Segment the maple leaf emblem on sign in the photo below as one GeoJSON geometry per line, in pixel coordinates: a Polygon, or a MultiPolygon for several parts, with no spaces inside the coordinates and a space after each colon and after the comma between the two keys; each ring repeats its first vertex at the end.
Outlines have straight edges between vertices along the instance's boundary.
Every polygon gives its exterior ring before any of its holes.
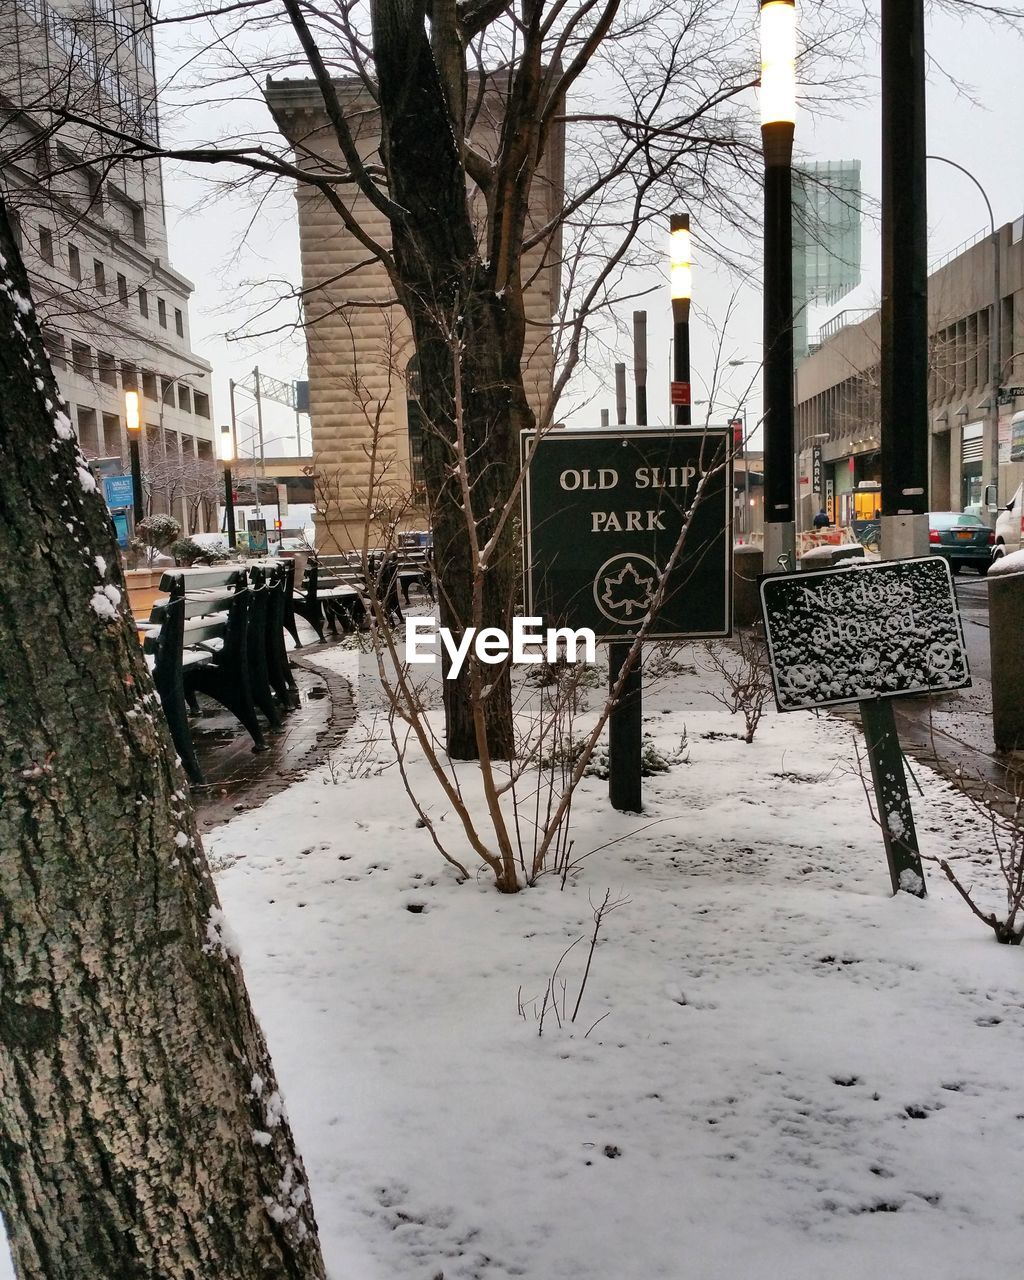
{"type": "Polygon", "coordinates": [[[605,576],[603,580],[603,590],[600,598],[609,609],[623,613],[627,619],[631,619],[634,613],[646,613],[654,587],[654,577],[642,577],[628,560],[618,574],[605,576]]]}

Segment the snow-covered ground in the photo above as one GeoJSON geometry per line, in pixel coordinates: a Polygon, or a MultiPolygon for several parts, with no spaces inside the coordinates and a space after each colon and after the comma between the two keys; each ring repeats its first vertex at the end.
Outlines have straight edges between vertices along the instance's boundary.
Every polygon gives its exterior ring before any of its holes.
{"type": "MultiPolygon", "coordinates": [[[[394,768],[373,772],[363,719],[329,766],[217,830],[206,842],[308,1169],[331,1280],[654,1280],[876,1280],[969,1280],[1017,1273],[1024,1250],[1021,1149],[1024,1136],[1024,952],[997,945],[935,870],[927,900],[890,895],[880,832],[871,820],[855,760],[855,731],[834,716],[768,711],[752,745],[734,736],[742,727],[706,692],[709,681],[687,648],[645,695],[645,722],[663,748],[677,751],[685,733],[688,761],[645,783],[646,813],[628,817],[608,808],[606,782],[585,779],[574,808],[575,874],[505,897],[482,875],[461,885],[418,824],[394,768]],[[607,891],[619,905],[605,917],[577,1017],[572,1021],[598,905],[607,891]],[[557,965],[558,1008],[537,1022],[544,992],[557,965]]],[[[914,809],[925,853],[969,853],[986,847],[983,825],[950,786],[918,766],[914,809]]],[[[336,648],[315,660],[347,669],[354,656],[336,648]]],[[[997,882],[979,866],[974,878],[998,906],[997,882]]],[[[414,784],[425,789],[423,764],[412,761],[414,784]]]]}

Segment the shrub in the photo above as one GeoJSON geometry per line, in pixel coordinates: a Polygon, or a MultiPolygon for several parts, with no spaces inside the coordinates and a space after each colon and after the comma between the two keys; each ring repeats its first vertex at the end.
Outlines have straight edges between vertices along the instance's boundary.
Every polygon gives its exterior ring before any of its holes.
{"type": "Polygon", "coordinates": [[[170,550],[176,564],[188,567],[196,564],[207,565],[222,563],[229,558],[227,552],[216,546],[205,546],[198,543],[188,536],[177,540],[171,545],[170,550]]]}
{"type": "Polygon", "coordinates": [[[144,518],[137,526],[137,534],[145,545],[157,552],[165,550],[181,536],[181,525],[174,517],[164,514],[156,514],[144,518]]]}

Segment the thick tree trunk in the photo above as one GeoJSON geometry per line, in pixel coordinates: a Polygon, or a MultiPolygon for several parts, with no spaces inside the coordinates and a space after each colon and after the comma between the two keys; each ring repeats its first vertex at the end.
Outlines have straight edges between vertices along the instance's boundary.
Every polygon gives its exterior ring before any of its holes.
{"type": "Polygon", "coordinates": [[[41,346],[24,273],[0,202],[0,764],[0,1202],[18,1274],[24,1280],[318,1280],[324,1273],[305,1176],[199,841],[183,772],[177,763],[129,616],[111,522],[74,440],[41,346]]]}
{"type": "MultiPolygon", "coordinates": [[[[455,130],[464,89],[447,58],[448,76],[444,86],[423,23],[423,6],[415,0],[374,0],[374,45],[382,125],[382,149],[392,198],[408,215],[392,220],[392,243],[403,303],[413,326],[420,371],[420,402],[428,421],[424,457],[441,602],[441,623],[457,634],[474,622],[474,579],[467,520],[474,519],[481,546],[489,539],[518,472],[518,432],[535,422],[525,394],[521,365],[525,327],[518,270],[496,292],[493,266],[480,258],[468,203],[466,174],[455,130]],[[466,513],[453,450],[458,433],[456,379],[460,384],[465,451],[461,458],[472,492],[472,512],[466,513]]],[[[509,521],[481,580],[482,625],[509,628],[518,589],[513,526],[509,521]]],[[[453,758],[476,759],[480,754],[474,718],[469,664],[457,680],[445,680],[447,748],[453,758]]],[[[509,759],[514,751],[510,670],[487,668],[489,692],[484,703],[488,752],[494,758],[509,759]]]]}

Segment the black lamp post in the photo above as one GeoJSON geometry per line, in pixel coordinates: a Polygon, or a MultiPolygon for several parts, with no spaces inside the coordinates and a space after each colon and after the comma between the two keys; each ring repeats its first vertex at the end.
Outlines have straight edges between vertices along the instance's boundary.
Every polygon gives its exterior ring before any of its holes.
{"type": "Polygon", "coordinates": [[[925,113],[925,54],[923,0],[881,0],[882,191],[882,274],[880,383],[881,437],[881,553],[885,559],[928,555],[928,404],[927,227],[925,113]]]}
{"type": "Polygon", "coordinates": [[[671,214],[670,223],[671,276],[671,299],[673,322],[673,373],[671,387],[671,401],[674,408],[674,421],[676,425],[690,426],[692,421],[691,409],[689,317],[692,279],[691,262],[691,244],[689,214],[671,214]]]}
{"type": "Polygon", "coordinates": [[[764,466],[765,570],[795,569],[794,407],[793,402],[792,159],[795,124],[796,0],[761,0],[761,126],[765,176],[764,203],[764,466]]]}
{"type": "Polygon", "coordinates": [[[232,550],[236,549],[237,542],[235,524],[234,501],[231,465],[235,456],[234,434],[230,425],[223,425],[220,430],[219,449],[219,456],[224,468],[225,492],[225,522],[229,545],[232,550]]]}
{"type": "Polygon", "coordinates": [[[137,528],[144,516],[143,494],[140,452],[141,418],[139,394],[137,390],[126,390],[125,395],[125,417],[128,438],[133,498],[133,528],[137,528]]]}

